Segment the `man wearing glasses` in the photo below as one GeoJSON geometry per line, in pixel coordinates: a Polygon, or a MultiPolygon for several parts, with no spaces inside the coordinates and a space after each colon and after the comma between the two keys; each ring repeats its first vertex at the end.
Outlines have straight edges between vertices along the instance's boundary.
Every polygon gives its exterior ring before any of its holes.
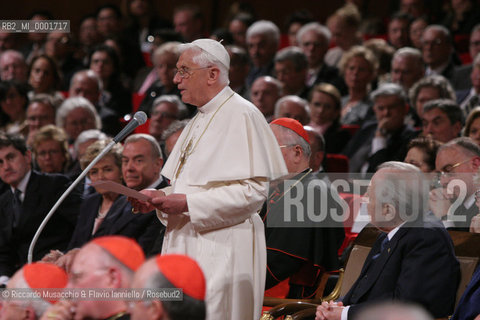
{"type": "Polygon", "coordinates": [[[455,66],[451,58],[452,54],[454,50],[450,33],[448,29],[440,25],[430,25],[424,31],[422,37],[422,45],[423,43],[422,51],[423,59],[427,67],[425,74],[427,76],[435,74],[443,76],[449,80],[452,80],[455,66]]]}
{"type": "Polygon", "coordinates": [[[176,65],[177,69],[174,80],[180,91],[183,102],[195,105],[199,111],[184,129],[161,173],[170,180],[172,186],[159,190],[147,190],[141,191],[152,198],[147,202],[131,200],[135,210],[146,212],[155,208],[160,219],[167,226],[161,254],[175,253],[188,255],[197,261],[205,274],[207,285],[206,303],[208,319],[259,319],[265,282],[266,262],[265,240],[262,221],[257,213],[266,199],[269,181],[287,174],[287,169],[277,142],[262,113],[252,104],[234,92],[228,85],[228,74],[230,59],[227,51],[220,43],[210,39],[200,39],[180,47],[181,55],[176,65]]]}
{"type": "Polygon", "coordinates": [[[440,147],[436,160],[436,170],[438,174],[438,182],[440,187],[431,191],[430,198],[430,207],[437,217],[444,219],[443,222],[447,228],[463,231],[468,231],[472,218],[480,212],[475,204],[475,192],[478,188],[478,183],[475,178],[478,172],[480,165],[480,149],[470,138],[462,137],[453,140],[440,147]]]}

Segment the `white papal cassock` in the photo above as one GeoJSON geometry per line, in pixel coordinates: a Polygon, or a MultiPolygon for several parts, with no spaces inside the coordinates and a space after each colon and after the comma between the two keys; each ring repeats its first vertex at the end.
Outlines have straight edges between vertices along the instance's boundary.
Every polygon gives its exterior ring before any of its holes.
{"type": "Polygon", "coordinates": [[[197,114],[184,129],[164,167],[162,174],[171,180],[172,187],[167,188],[166,193],[186,193],[189,212],[178,215],[166,215],[159,212],[158,216],[167,228],[161,253],[182,253],[196,259],[205,273],[207,284],[207,319],[235,320],[259,319],[263,298],[266,267],[266,250],[263,224],[257,213],[266,199],[269,180],[276,179],[287,174],[287,170],[277,142],[263,116],[255,106],[226,87],[210,101],[199,109],[197,114]],[[184,152],[188,154],[183,166],[180,164],[184,152]]]}

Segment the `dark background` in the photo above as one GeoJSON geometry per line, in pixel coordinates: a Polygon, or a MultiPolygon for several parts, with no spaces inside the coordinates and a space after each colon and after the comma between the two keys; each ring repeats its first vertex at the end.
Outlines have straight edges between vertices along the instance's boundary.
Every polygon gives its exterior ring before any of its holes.
{"type": "MultiPolygon", "coordinates": [[[[76,33],[80,20],[83,16],[94,12],[98,6],[109,3],[118,5],[123,10],[126,6],[126,0],[80,0],[74,1],[62,0],[25,1],[5,0],[0,0],[0,19],[26,19],[33,10],[49,10],[57,20],[71,20],[71,30],[76,33]]],[[[296,10],[308,9],[319,22],[324,23],[327,17],[344,4],[344,1],[332,0],[282,0],[278,1],[270,0],[246,0],[241,2],[250,4],[255,10],[258,18],[274,21],[285,34],[284,23],[287,16],[296,10]]],[[[239,1],[229,0],[162,1],[154,1],[155,11],[162,17],[171,21],[174,7],[183,4],[191,3],[199,5],[202,9],[205,16],[207,31],[224,25],[228,18],[229,9],[232,4],[239,1]]],[[[374,0],[368,2],[368,13],[373,16],[382,17],[387,17],[395,6],[398,1],[374,0]]]]}

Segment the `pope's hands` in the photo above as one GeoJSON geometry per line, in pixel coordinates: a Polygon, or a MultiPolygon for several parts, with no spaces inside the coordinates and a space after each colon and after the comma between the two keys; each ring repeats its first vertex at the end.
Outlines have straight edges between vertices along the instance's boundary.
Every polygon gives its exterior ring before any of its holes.
{"type": "Polygon", "coordinates": [[[136,213],[140,212],[142,213],[146,213],[151,211],[157,209],[167,214],[179,214],[184,212],[188,212],[188,206],[186,196],[185,194],[171,194],[166,196],[164,192],[160,190],[145,189],[140,192],[150,197],[149,201],[145,202],[132,198],[128,198],[128,199],[132,205],[132,212],[136,213]]]}

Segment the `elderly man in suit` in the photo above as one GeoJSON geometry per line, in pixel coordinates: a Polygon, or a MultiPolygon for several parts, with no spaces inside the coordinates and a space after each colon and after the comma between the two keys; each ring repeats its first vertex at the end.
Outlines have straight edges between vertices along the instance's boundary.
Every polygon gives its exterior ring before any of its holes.
{"type": "Polygon", "coordinates": [[[350,172],[375,172],[377,166],[384,162],[394,160],[399,161],[404,159],[407,150],[406,148],[409,141],[417,135],[412,127],[404,124],[404,119],[407,113],[408,108],[406,100],[406,96],[401,86],[397,84],[384,84],[372,93],[371,96],[374,103],[373,109],[375,113],[376,121],[368,121],[364,123],[360,129],[351,139],[342,152],[350,158],[350,172]]]}
{"type": "Polygon", "coordinates": [[[359,311],[371,303],[391,300],[416,303],[422,305],[436,318],[445,318],[452,313],[455,302],[455,294],[460,276],[459,264],[455,256],[452,241],[442,224],[430,216],[424,215],[426,211],[425,188],[420,170],[412,165],[399,162],[387,162],[382,165],[372,179],[368,192],[368,211],[372,224],[383,232],[379,235],[368,256],[357,280],[339,303],[325,302],[317,308],[316,320],[353,319],[359,311]]]}

